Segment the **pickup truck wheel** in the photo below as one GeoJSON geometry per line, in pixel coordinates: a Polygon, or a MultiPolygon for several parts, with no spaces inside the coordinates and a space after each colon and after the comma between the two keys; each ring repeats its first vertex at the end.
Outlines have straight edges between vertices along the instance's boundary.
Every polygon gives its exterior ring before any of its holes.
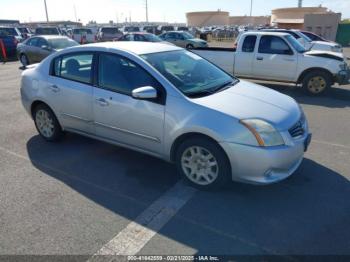
{"type": "Polygon", "coordinates": [[[199,137],[186,140],[178,147],[175,160],[178,171],[191,185],[202,190],[210,190],[219,188],[226,184],[231,179],[231,167],[228,159],[225,153],[217,143],[208,139],[199,137]]]}
{"type": "Polygon", "coordinates": [[[309,95],[317,96],[318,95],[325,94],[330,88],[332,84],[331,77],[328,73],[321,71],[316,70],[307,74],[304,78],[302,84],[304,91],[309,95]]]}
{"type": "Polygon", "coordinates": [[[191,44],[188,44],[186,47],[186,49],[193,49],[195,47],[191,44]]]}
{"type": "Polygon", "coordinates": [[[21,54],[20,57],[20,61],[23,66],[28,66],[30,64],[29,61],[28,57],[24,54],[21,54]]]}
{"type": "Polygon", "coordinates": [[[39,104],[34,110],[33,116],[36,128],[40,135],[47,141],[52,142],[57,141],[63,136],[63,132],[61,127],[54,113],[53,112],[49,107],[44,104],[39,104]]]}

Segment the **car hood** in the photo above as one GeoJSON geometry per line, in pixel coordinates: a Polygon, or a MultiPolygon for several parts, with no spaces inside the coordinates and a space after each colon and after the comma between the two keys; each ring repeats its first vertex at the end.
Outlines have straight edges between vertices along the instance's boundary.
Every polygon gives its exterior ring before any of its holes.
{"type": "Polygon", "coordinates": [[[230,88],[212,95],[200,98],[193,99],[192,101],[200,105],[223,113],[232,116],[238,120],[255,118],[264,120],[272,124],[277,130],[282,131],[288,130],[293,125],[300,119],[301,113],[297,102],[292,98],[273,90],[245,81],[241,81],[237,84],[230,88]]]}
{"type": "Polygon", "coordinates": [[[312,41],[312,44],[322,45],[327,46],[336,47],[340,47],[340,45],[336,43],[332,42],[316,41],[312,41]]]}
{"type": "Polygon", "coordinates": [[[328,51],[316,50],[312,50],[305,52],[304,55],[313,56],[328,58],[333,59],[340,61],[344,61],[344,54],[335,52],[328,51]]]}

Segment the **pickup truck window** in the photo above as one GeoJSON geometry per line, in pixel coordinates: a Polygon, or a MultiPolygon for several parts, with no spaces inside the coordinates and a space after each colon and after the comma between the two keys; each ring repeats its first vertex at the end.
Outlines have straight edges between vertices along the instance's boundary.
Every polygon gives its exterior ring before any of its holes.
{"type": "Polygon", "coordinates": [[[280,37],[268,35],[264,36],[262,36],[260,40],[259,48],[258,52],[260,53],[269,54],[274,54],[289,55],[293,54],[293,52],[287,43],[280,37]]]}
{"type": "Polygon", "coordinates": [[[254,52],[256,42],[257,38],[257,37],[253,35],[249,35],[245,37],[242,48],[242,52],[254,52]]]}

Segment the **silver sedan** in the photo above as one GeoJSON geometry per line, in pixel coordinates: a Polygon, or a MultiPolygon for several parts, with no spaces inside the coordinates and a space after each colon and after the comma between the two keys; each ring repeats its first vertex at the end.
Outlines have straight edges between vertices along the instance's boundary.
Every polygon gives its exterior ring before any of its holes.
{"type": "Polygon", "coordinates": [[[291,98],[277,92],[251,83],[238,80],[204,59],[179,47],[156,43],[126,42],[111,42],[94,44],[70,48],[53,54],[38,65],[33,65],[23,72],[22,79],[21,94],[24,107],[32,118],[40,135],[47,141],[58,141],[65,132],[72,132],[142,152],[175,163],[180,173],[194,186],[205,189],[215,188],[223,185],[230,180],[259,184],[268,184],[277,182],[289,176],[298,168],[311,139],[306,118],[300,106],[291,98]]]}

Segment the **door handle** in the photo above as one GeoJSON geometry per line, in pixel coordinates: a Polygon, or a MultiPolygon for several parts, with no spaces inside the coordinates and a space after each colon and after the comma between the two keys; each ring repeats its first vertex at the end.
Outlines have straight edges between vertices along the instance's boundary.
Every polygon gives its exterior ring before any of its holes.
{"type": "Polygon", "coordinates": [[[286,61],[294,62],[296,60],[292,58],[284,58],[285,62],[286,61]]]}
{"type": "Polygon", "coordinates": [[[263,57],[257,57],[257,60],[262,61],[263,59],[263,57]]]}
{"type": "Polygon", "coordinates": [[[96,102],[101,106],[107,106],[110,104],[103,98],[99,98],[95,100],[97,101],[96,102]]]}
{"type": "Polygon", "coordinates": [[[52,91],[56,93],[60,91],[60,88],[59,87],[55,85],[51,85],[50,87],[52,91]]]}

